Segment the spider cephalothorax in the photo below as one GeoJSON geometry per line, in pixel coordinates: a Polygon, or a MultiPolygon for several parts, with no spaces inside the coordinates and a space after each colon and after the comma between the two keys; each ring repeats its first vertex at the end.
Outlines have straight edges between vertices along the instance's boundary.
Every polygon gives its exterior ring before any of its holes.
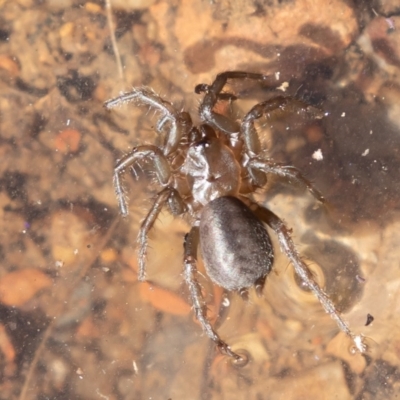
{"type": "Polygon", "coordinates": [[[128,209],[121,178],[125,171],[144,160],[150,161],[159,182],[164,187],[157,195],[153,205],[140,227],[139,236],[139,280],[145,280],[145,262],[147,246],[147,236],[163,206],[167,205],[174,215],[189,214],[192,226],[184,241],[184,258],[185,278],[189,288],[196,316],[206,333],[217,345],[220,350],[241,365],[245,362],[244,358],[230,349],[213,328],[207,318],[205,304],[197,277],[196,261],[199,244],[207,273],[213,282],[230,291],[237,291],[245,298],[249,289],[254,286],[258,295],[261,295],[265,280],[272,267],[274,257],[270,237],[264,226],[264,222],[276,233],[282,251],[287,255],[300,278],[319,300],[324,308],[336,321],[338,325],[353,341],[357,349],[362,352],[365,348],[362,335],[353,334],[329,298],[316,282],[308,268],[301,259],[290,236],[290,232],[281,219],[268,209],[254,202],[251,198],[252,193],[266,183],[266,174],[276,174],[304,184],[319,202],[324,202],[324,198],[296,168],[277,163],[263,155],[254,121],[275,111],[289,108],[297,112],[307,112],[310,106],[290,97],[278,96],[254,106],[240,122],[214,111],[215,104],[219,101],[237,99],[233,94],[221,92],[228,79],[250,79],[265,83],[268,77],[260,74],[236,71],[220,73],[211,85],[203,84],[195,86],[196,93],[206,93],[198,111],[203,123],[195,127],[188,112],[178,112],[172,105],[147,88],[141,87],[104,103],[107,108],[129,101],[155,109],[160,116],[156,129],[164,137],[162,146],[143,145],[135,147],[118,161],[114,173],[114,186],[122,216],[128,216],[128,209]]]}

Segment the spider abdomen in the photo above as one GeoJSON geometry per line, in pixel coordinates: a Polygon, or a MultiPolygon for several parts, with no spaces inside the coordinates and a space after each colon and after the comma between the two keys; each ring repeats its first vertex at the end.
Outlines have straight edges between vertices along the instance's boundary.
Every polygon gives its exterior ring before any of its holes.
{"type": "Polygon", "coordinates": [[[213,282],[228,290],[238,290],[254,286],[257,280],[265,276],[270,272],[274,256],[271,240],[265,228],[262,223],[245,204],[235,197],[225,196],[216,199],[208,203],[203,209],[200,220],[200,248],[207,273],[213,282]]]}

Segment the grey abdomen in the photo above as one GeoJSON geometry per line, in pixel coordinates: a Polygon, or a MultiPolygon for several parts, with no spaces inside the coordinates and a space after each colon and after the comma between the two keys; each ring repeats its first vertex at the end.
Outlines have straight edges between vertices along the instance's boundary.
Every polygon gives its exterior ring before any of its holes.
{"type": "Polygon", "coordinates": [[[203,209],[200,220],[200,246],[207,273],[214,282],[228,290],[237,290],[253,286],[256,280],[266,275],[270,272],[273,260],[273,251],[270,238],[262,223],[245,204],[236,197],[219,197],[207,204],[203,209]]]}

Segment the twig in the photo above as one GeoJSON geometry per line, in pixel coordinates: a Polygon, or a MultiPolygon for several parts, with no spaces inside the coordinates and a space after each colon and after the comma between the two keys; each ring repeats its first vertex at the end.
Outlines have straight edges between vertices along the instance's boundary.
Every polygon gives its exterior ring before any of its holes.
{"type": "Polygon", "coordinates": [[[116,60],[119,76],[122,81],[124,80],[123,69],[120,55],[115,35],[115,31],[112,16],[111,0],[105,0],[107,19],[110,32],[111,41],[114,54],[116,58],[116,60]]]}

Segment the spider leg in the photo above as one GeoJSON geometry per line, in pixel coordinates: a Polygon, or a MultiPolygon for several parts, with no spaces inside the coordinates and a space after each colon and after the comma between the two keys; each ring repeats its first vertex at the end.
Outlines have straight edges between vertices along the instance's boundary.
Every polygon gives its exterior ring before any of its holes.
{"type": "MultiPolygon", "coordinates": [[[[225,92],[221,93],[217,93],[217,101],[234,101],[238,99],[239,98],[235,95],[231,93],[225,92]]],[[[210,89],[210,85],[206,84],[197,84],[195,88],[195,93],[199,94],[204,93],[208,93],[210,89]]]]}
{"type": "Polygon", "coordinates": [[[199,232],[198,227],[193,227],[187,235],[186,233],[184,244],[184,257],[185,279],[189,289],[196,317],[202,326],[203,330],[210,339],[213,340],[222,354],[227,355],[233,358],[235,362],[241,365],[247,362],[243,357],[231,350],[227,343],[223,341],[211,325],[207,317],[207,308],[202,294],[200,285],[197,279],[198,270],[196,265],[197,261],[197,251],[199,239],[199,232]]]}
{"type": "Polygon", "coordinates": [[[278,175],[292,179],[305,185],[308,189],[319,201],[324,202],[324,198],[300,172],[295,167],[289,167],[266,160],[261,160],[257,157],[261,151],[261,146],[258,134],[254,124],[254,121],[262,117],[270,118],[273,113],[289,111],[294,113],[310,115],[316,118],[322,118],[321,111],[305,103],[294,98],[279,96],[256,105],[247,113],[242,122],[240,132],[244,142],[245,150],[250,160],[248,167],[250,175],[257,186],[261,187],[266,184],[266,177],[258,171],[266,173],[274,173],[278,175]]]}
{"type": "Polygon", "coordinates": [[[304,177],[300,171],[295,167],[273,162],[272,160],[262,160],[258,158],[254,158],[249,161],[249,167],[265,173],[272,173],[279,176],[289,179],[304,185],[315,198],[322,203],[325,203],[326,201],[325,197],[316,189],[308,179],[304,177]]]}
{"type": "Polygon", "coordinates": [[[141,224],[138,235],[139,251],[139,274],[138,278],[140,282],[145,280],[145,263],[147,251],[147,244],[148,234],[158,217],[164,205],[168,202],[170,210],[175,215],[183,214],[186,210],[184,203],[179,194],[173,187],[167,187],[158,193],[154,202],[146,217],[141,224]]]}
{"type": "Polygon", "coordinates": [[[114,177],[113,179],[115,191],[121,213],[124,217],[128,215],[127,201],[124,188],[121,181],[121,178],[125,171],[144,158],[150,158],[153,162],[156,174],[157,177],[161,185],[167,185],[171,175],[170,168],[168,161],[159,148],[155,146],[143,145],[134,148],[120,159],[117,163],[114,169],[114,177]]]}
{"type": "Polygon", "coordinates": [[[186,112],[178,112],[169,101],[168,102],[155,93],[150,89],[143,87],[135,88],[130,92],[126,93],[105,102],[104,105],[108,110],[122,104],[130,102],[134,102],[140,105],[145,105],[156,110],[161,115],[160,120],[157,125],[157,129],[159,133],[164,125],[168,122],[170,123],[167,132],[163,149],[164,155],[168,155],[177,149],[183,136],[187,134],[192,126],[191,116],[186,112]]]}
{"type": "Polygon", "coordinates": [[[247,153],[251,156],[257,155],[261,152],[261,147],[257,131],[254,125],[254,121],[264,116],[268,119],[273,113],[289,111],[293,114],[293,113],[309,115],[315,119],[319,119],[323,117],[323,115],[321,111],[310,105],[294,98],[279,96],[269,100],[256,104],[246,115],[243,119],[240,130],[241,135],[242,135],[247,153]]]}
{"type": "MultiPolygon", "coordinates": [[[[228,134],[231,134],[239,132],[240,128],[239,124],[227,117],[213,111],[213,109],[217,101],[221,99],[223,95],[220,93],[226,84],[228,79],[250,79],[254,80],[265,81],[268,77],[261,74],[238,71],[227,71],[217,75],[217,76],[212,85],[200,84],[195,87],[195,92],[200,93],[204,92],[206,93],[199,109],[199,113],[202,120],[210,124],[214,127],[228,134]]],[[[229,93],[227,97],[231,96],[229,93]]]]}
{"type": "Polygon", "coordinates": [[[254,203],[252,203],[252,209],[258,217],[274,230],[278,238],[282,252],[284,252],[291,262],[297,274],[318,299],[325,310],[336,322],[340,329],[351,338],[357,350],[362,353],[366,351],[366,346],[363,340],[363,336],[354,334],[350,329],[348,324],[343,319],[333,303],[315,280],[312,273],[307,266],[301,259],[299,254],[290,235],[290,231],[279,217],[269,210],[254,203]]]}
{"type": "Polygon", "coordinates": [[[217,101],[227,101],[232,102],[238,99],[234,94],[226,92],[227,93],[220,93],[219,92],[217,101]]]}

